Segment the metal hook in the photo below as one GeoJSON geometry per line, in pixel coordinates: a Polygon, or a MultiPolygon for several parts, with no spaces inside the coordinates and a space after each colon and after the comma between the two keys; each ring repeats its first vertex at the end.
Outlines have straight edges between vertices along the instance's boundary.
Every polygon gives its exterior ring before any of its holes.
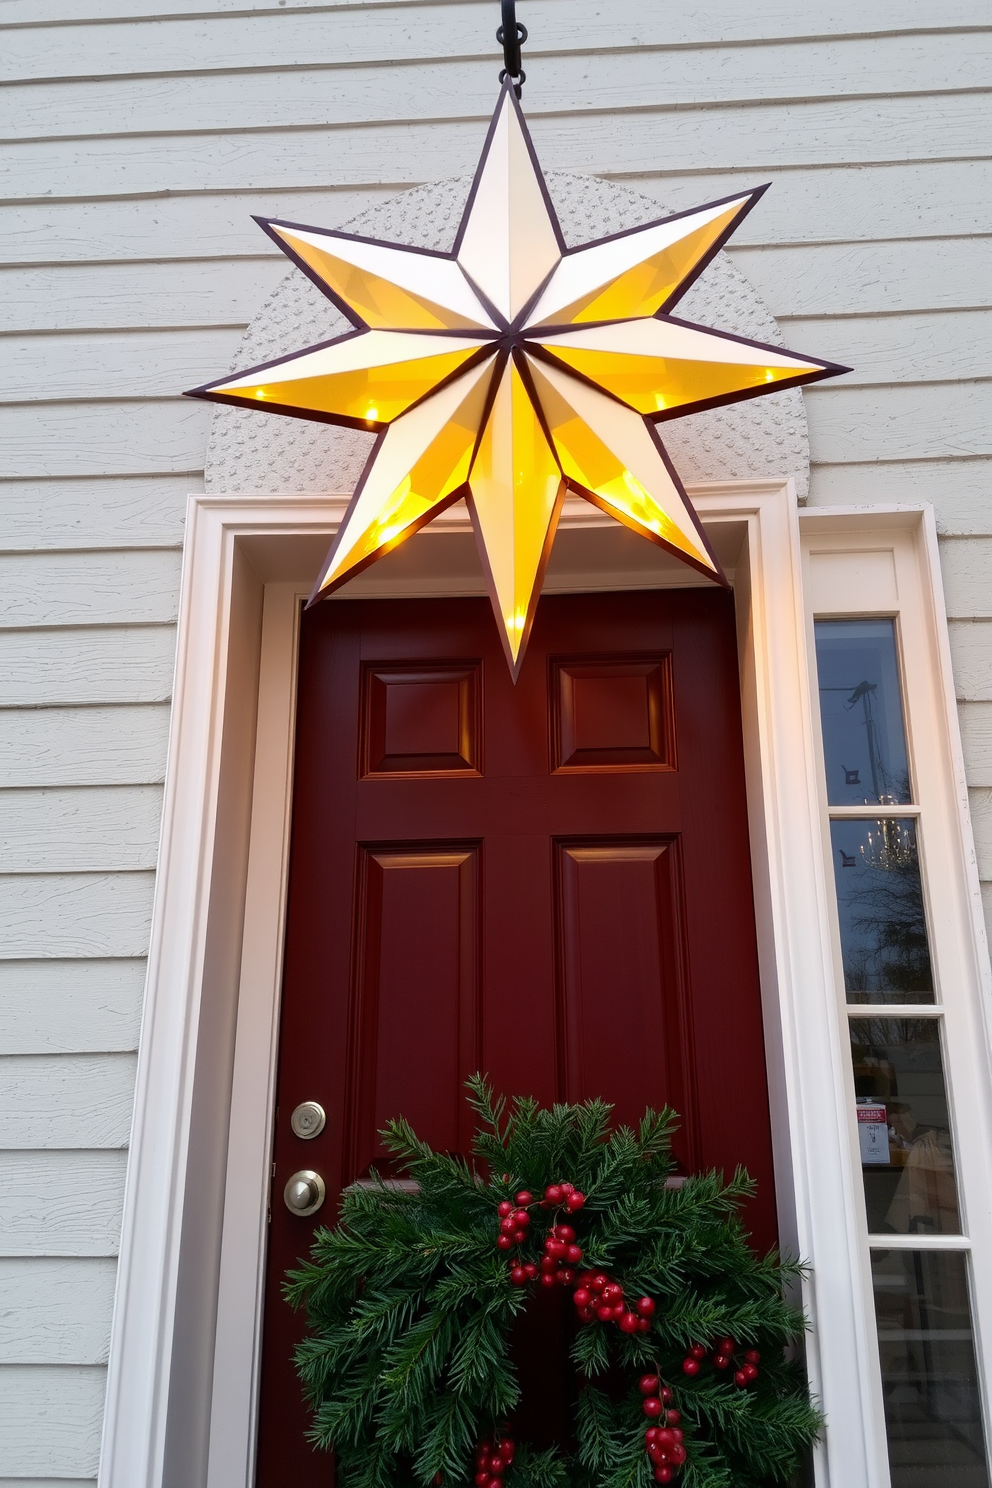
{"type": "Polygon", "coordinates": [[[519,100],[523,83],[526,77],[521,65],[521,46],[528,38],[527,28],[515,18],[515,0],[501,0],[502,23],[496,33],[497,42],[503,47],[505,67],[500,74],[500,83],[509,76],[513,81],[515,95],[519,100]]]}

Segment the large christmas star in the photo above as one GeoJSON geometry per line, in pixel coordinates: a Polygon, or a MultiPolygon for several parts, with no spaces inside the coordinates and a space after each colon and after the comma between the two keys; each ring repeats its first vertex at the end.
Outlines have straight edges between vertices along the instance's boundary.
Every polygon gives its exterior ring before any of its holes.
{"type": "Polygon", "coordinates": [[[575,492],[718,582],[726,582],[656,429],[662,420],[838,374],[848,369],[675,319],[669,313],[761,195],[764,187],[575,248],[567,249],[510,81],[502,90],[452,252],[443,254],[275,220],[257,220],[278,245],[352,321],[356,329],[340,337],[195,389],[191,395],[270,412],[372,430],[378,436],[309,603],[321,599],[408,538],[449,505],[466,497],[511,671],[519,674],[566,488],[575,492]]]}

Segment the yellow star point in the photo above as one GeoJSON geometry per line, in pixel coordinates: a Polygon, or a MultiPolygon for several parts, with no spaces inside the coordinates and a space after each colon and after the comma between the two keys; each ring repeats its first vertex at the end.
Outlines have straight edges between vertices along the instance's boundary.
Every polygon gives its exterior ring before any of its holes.
{"type": "Polygon", "coordinates": [[[669,312],[762,193],[750,192],[573,249],[566,248],[512,85],[503,88],[453,250],[443,254],[285,222],[261,222],[271,237],[349,318],[355,329],[340,338],[194,389],[192,395],[238,406],[375,430],[377,439],[311,599],[323,598],[408,538],[456,499],[467,501],[513,680],[522,665],[566,489],[570,489],[720,583],[725,581],[655,426],[664,420],[838,374],[843,368],[678,320],[669,312]]]}

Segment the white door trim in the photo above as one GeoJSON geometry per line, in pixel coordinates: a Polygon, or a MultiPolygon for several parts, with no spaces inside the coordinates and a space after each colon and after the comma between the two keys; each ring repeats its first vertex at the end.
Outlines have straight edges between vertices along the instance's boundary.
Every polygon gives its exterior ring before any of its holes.
{"type": "MultiPolygon", "coordinates": [[[[195,496],[189,501],[171,737],[105,1418],[100,1488],[244,1488],[252,1482],[260,1306],[292,769],[297,603],[314,576],[322,542],[337,526],[346,498],[195,496]]],[[[797,507],[791,482],[742,481],[689,488],[706,526],[743,535],[736,567],[747,781],[778,1200],[783,1236],[812,1266],[804,1297],[813,1322],[808,1358],[812,1383],[829,1416],[843,1424],[817,1452],[818,1488],[884,1488],[888,1481],[857,1199],[859,1184],[840,1102],[846,1085],[837,1009],[808,666],[797,507]]],[[[579,502],[567,510],[562,525],[590,524],[589,508],[579,502]]],[[[897,517],[922,531],[922,511],[897,517]]],[[[591,575],[585,588],[616,587],[591,575]]],[[[449,512],[448,531],[464,519],[449,512]]]]}

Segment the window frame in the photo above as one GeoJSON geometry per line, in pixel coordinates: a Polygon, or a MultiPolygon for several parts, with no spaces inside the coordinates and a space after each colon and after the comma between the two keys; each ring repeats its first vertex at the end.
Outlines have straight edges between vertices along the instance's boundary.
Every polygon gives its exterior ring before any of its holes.
{"type": "MultiPolygon", "coordinates": [[[[880,1439],[886,1437],[871,1275],[871,1251],[966,1251],[976,1364],[987,1453],[992,1453],[989,1383],[992,1376],[992,1119],[989,960],[958,724],[934,517],[929,508],[807,510],[801,518],[811,697],[817,712],[815,742],[824,870],[834,887],[831,820],[914,817],[934,986],[933,1003],[853,1003],[847,1002],[836,891],[831,894],[829,917],[843,1106],[857,1185],[855,1196],[867,1321],[873,1341],[873,1399],[880,1439]],[[848,1020],[871,1017],[938,1020],[961,1222],[959,1235],[869,1233],[855,1112],[854,1072],[849,1052],[848,1020]],[[819,713],[814,625],[817,620],[893,618],[913,802],[874,807],[829,805],[819,713]],[[877,586],[873,599],[868,580],[873,569],[877,586]]],[[[887,1460],[879,1483],[890,1482],[887,1460]]]]}

